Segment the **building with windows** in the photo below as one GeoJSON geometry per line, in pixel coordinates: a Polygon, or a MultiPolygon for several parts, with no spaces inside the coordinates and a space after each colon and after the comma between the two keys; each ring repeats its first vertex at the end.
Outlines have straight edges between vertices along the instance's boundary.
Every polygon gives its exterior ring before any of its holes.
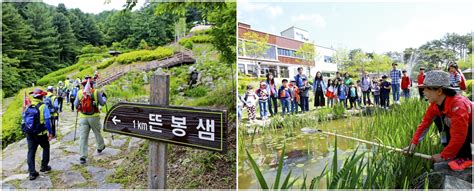
{"type": "Polygon", "coordinates": [[[270,72],[274,74],[275,78],[293,78],[297,73],[297,67],[303,67],[306,75],[313,78],[317,71],[321,71],[325,76],[329,76],[337,71],[337,66],[334,62],[333,57],[335,50],[331,48],[317,45],[314,45],[316,53],[313,60],[304,59],[304,55],[298,54],[298,49],[305,43],[309,43],[311,44],[308,31],[295,27],[291,27],[281,32],[281,36],[259,31],[252,29],[250,25],[243,23],[238,23],[238,68],[240,73],[255,76],[264,76],[270,72]],[[267,50],[263,55],[257,56],[250,55],[243,42],[249,42],[249,40],[244,38],[244,34],[248,32],[254,32],[260,36],[264,36],[268,35],[267,50]]]}

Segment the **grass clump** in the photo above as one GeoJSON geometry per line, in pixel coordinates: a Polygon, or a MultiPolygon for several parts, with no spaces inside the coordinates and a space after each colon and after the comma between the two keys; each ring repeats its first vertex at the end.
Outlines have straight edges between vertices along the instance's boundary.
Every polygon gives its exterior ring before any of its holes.
{"type": "Polygon", "coordinates": [[[154,50],[139,50],[126,53],[122,54],[115,58],[115,61],[120,64],[128,64],[139,61],[147,61],[158,60],[163,59],[163,58],[172,56],[174,54],[174,50],[172,48],[166,47],[159,47],[154,50]]]}

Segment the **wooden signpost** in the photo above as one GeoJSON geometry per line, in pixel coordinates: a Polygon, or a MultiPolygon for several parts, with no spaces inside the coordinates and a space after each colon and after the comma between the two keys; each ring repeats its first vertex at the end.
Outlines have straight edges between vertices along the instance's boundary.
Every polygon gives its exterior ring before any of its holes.
{"type": "Polygon", "coordinates": [[[151,76],[150,85],[150,104],[128,103],[120,103],[113,106],[107,113],[104,123],[104,131],[148,139],[150,140],[149,149],[149,188],[154,189],[166,189],[167,155],[167,143],[175,144],[219,152],[226,152],[227,115],[225,110],[219,110],[203,108],[181,107],[169,106],[169,75],[157,75],[155,74],[151,76]]]}

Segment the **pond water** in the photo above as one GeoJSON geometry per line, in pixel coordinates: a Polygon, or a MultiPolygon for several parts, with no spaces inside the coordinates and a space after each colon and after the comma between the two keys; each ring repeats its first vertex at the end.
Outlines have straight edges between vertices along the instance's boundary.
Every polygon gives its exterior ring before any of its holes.
{"type": "MultiPolygon", "coordinates": [[[[329,169],[331,164],[334,150],[335,137],[326,135],[319,133],[306,134],[296,128],[292,131],[288,131],[284,129],[271,130],[257,134],[253,137],[250,135],[245,135],[244,140],[247,149],[259,167],[269,186],[271,186],[276,177],[278,160],[284,144],[286,145],[281,182],[291,170],[292,172],[292,177],[299,177],[298,181],[294,184],[302,183],[304,175],[307,174],[307,181],[311,181],[312,177],[318,177],[327,164],[329,169]]],[[[364,129],[356,127],[359,120],[366,120],[371,117],[356,117],[352,117],[327,121],[316,124],[311,128],[323,130],[349,136],[359,137],[359,129],[364,129]]],[[[240,189],[255,188],[260,188],[259,184],[254,172],[249,163],[245,151],[239,153],[239,170],[238,185],[240,189]]],[[[366,151],[367,147],[365,144],[342,138],[337,138],[338,166],[340,166],[347,156],[353,153],[355,148],[359,147],[359,151],[366,151]]]]}

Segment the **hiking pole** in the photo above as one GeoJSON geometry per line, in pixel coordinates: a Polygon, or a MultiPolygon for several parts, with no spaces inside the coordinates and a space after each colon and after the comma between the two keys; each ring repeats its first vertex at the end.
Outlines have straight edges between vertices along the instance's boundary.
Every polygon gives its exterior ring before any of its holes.
{"type": "Polygon", "coordinates": [[[78,116],[78,112],[76,108],[76,116],[75,123],[74,132],[74,136],[73,143],[75,141],[76,135],[77,122],[78,116]]]}
{"type": "MultiPolygon", "coordinates": [[[[371,142],[369,141],[356,138],[338,134],[324,131],[318,129],[316,130],[308,128],[302,128],[304,129],[300,129],[304,132],[310,133],[314,133],[318,132],[323,134],[335,136],[344,138],[357,141],[360,142],[366,143],[371,145],[376,146],[382,147],[387,149],[397,151],[403,153],[407,152],[403,150],[402,149],[389,146],[383,145],[379,143],[371,142]]],[[[424,154],[420,153],[413,153],[413,155],[424,159],[431,160],[432,160],[432,157],[429,155],[424,154]]]]}
{"type": "MultiPolygon", "coordinates": [[[[106,112],[107,114],[108,112],[108,108],[106,103],[105,102],[106,112]]],[[[114,142],[114,138],[113,133],[111,133],[112,141],[113,142],[114,142]]]]}

